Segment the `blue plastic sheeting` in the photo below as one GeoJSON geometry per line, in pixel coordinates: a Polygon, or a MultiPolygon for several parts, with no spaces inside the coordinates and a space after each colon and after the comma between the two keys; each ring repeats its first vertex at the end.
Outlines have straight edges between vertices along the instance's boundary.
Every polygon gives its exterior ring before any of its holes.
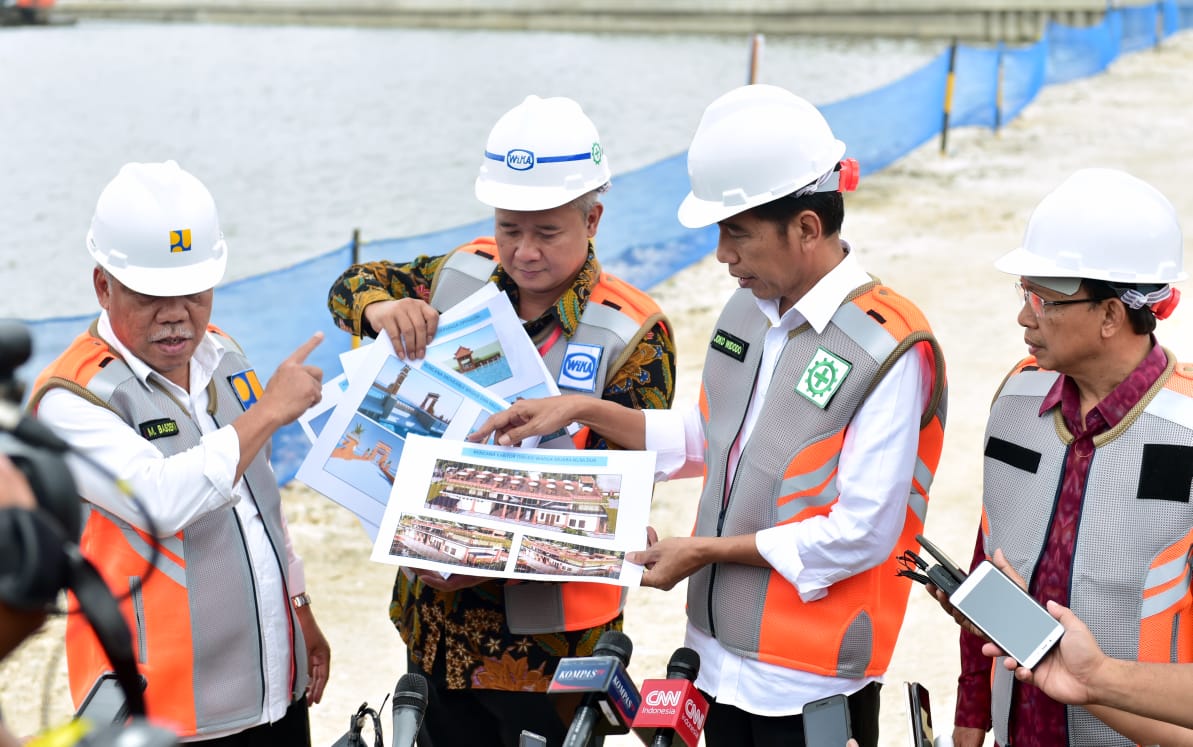
{"type": "Polygon", "coordinates": [[[1050,22],[1045,33],[1048,44],[1048,54],[1046,72],[1046,84],[1057,84],[1092,75],[1104,70],[1118,54],[1122,14],[1112,11],[1106,14],[1104,22],[1095,26],[1076,28],[1050,22]]]}
{"type": "Polygon", "coordinates": [[[1173,31],[1173,33],[1178,30],[1193,27],[1193,3],[1186,2],[1182,2],[1174,9],[1177,19],[1175,23],[1176,27],[1173,31]]]}
{"type": "Polygon", "coordinates": [[[1003,79],[1002,112],[1001,123],[1006,123],[1014,119],[1036,96],[1045,83],[1048,52],[1048,40],[1042,40],[1028,47],[1017,49],[1004,49],[1002,57],[1003,79]]]}
{"type": "Polygon", "coordinates": [[[1123,54],[1137,51],[1155,46],[1160,33],[1159,23],[1160,17],[1159,7],[1155,5],[1148,5],[1123,8],[1120,13],[1122,21],[1120,50],[1123,54]]]}
{"type": "Polygon", "coordinates": [[[955,79],[965,84],[955,88],[949,127],[978,126],[994,128],[999,125],[998,86],[1000,59],[1004,50],[1000,45],[995,48],[958,47],[955,68],[955,79]]]}
{"type": "MultiPolygon", "coordinates": [[[[1181,9],[1175,0],[1164,0],[1160,4],[1161,10],[1163,33],[1165,37],[1169,36],[1177,32],[1181,28],[1186,27],[1193,24],[1193,18],[1187,19],[1182,25],[1181,18],[1181,9]]],[[[1188,8],[1193,15],[1193,4],[1188,8]]]]}
{"type": "Polygon", "coordinates": [[[879,171],[939,133],[941,128],[949,54],[946,50],[931,62],[901,79],[873,91],[820,107],[836,135],[847,144],[847,155],[858,159],[863,175],[879,171]]]}
{"type": "MultiPolygon", "coordinates": [[[[997,127],[1014,119],[1044,86],[1098,73],[1123,52],[1154,46],[1162,36],[1193,26],[1193,0],[1164,0],[1153,5],[1109,10],[1100,24],[1083,29],[1050,24],[1042,41],[1023,48],[957,46],[951,126],[997,127]]],[[[223,285],[216,296],[214,317],[245,348],[263,380],[317,329],[327,336],[307,361],[323,368],[327,379],[341,371],[337,355],[350,347],[350,337],[334,327],[324,301],[331,283],[352,262],[347,245],[298,265],[223,285]]],[[[613,189],[604,198],[606,209],[599,236],[598,253],[605,268],[643,288],[650,288],[706,255],[716,245],[717,227],[689,231],[676,222],[675,211],[688,189],[685,154],[680,154],[615,178],[613,189]]],[[[922,68],[882,88],[820,107],[837,136],[848,145],[847,155],[858,159],[863,174],[874,173],[941,133],[950,52],[946,49],[922,68]]],[[[492,220],[484,220],[425,235],[369,242],[361,248],[361,259],[406,261],[420,254],[441,254],[476,237],[492,234],[492,220]]],[[[27,382],[89,325],[90,317],[71,317],[29,322],[34,341],[34,356],[17,374],[27,382]]],[[[281,484],[291,480],[309,447],[299,426],[291,425],[274,436],[272,460],[281,484]]]]}

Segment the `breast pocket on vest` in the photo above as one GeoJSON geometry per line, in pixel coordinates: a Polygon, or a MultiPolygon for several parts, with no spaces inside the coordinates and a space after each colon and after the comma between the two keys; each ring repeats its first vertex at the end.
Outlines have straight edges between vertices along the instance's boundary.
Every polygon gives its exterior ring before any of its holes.
{"type": "Polygon", "coordinates": [[[1147,444],[1143,446],[1137,499],[1163,500],[1188,503],[1190,499],[1190,489],[1193,482],[1193,446],[1162,444],[1147,444]]]}

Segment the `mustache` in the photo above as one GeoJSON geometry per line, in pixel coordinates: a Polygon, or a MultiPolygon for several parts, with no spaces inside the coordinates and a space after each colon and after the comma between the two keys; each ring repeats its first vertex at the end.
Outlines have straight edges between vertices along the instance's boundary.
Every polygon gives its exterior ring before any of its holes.
{"type": "Polygon", "coordinates": [[[149,339],[150,342],[156,342],[168,339],[187,340],[193,339],[194,335],[193,331],[188,325],[182,324],[172,324],[160,328],[151,333],[149,339]]]}

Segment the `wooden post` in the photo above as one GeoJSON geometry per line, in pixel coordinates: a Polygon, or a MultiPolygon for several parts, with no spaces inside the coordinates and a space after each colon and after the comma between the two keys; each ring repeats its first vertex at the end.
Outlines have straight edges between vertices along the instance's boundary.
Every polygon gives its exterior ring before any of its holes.
{"type": "Polygon", "coordinates": [[[1164,4],[1163,0],[1156,1],[1156,14],[1155,33],[1156,35],[1154,49],[1159,50],[1165,34],[1165,17],[1164,4]]]}
{"type": "Polygon", "coordinates": [[[1004,70],[1004,56],[1005,48],[1003,42],[999,42],[998,51],[996,75],[995,110],[994,130],[996,135],[1000,135],[1001,125],[1003,116],[1004,70]]]}
{"type": "Polygon", "coordinates": [[[756,33],[752,36],[750,56],[747,78],[747,84],[754,84],[758,82],[758,74],[761,63],[762,51],[764,44],[764,35],[756,33]]]}
{"type": "Polygon", "coordinates": [[[947,140],[955,79],[955,68],[958,42],[954,38],[950,48],[948,70],[947,75],[943,111],[940,152],[943,156],[947,153],[947,140]]]}

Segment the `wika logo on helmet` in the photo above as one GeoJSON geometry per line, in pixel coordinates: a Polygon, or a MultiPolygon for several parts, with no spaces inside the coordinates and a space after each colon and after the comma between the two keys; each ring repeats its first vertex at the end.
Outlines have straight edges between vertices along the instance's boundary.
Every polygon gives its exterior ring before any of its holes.
{"type": "Polygon", "coordinates": [[[192,246],[191,229],[170,230],[170,251],[173,253],[186,252],[191,250],[192,246]]]}
{"type": "Polygon", "coordinates": [[[603,151],[599,143],[594,143],[590,150],[582,153],[553,156],[536,156],[534,152],[520,148],[510,149],[504,157],[499,154],[485,151],[485,157],[492,160],[503,161],[510,170],[521,171],[528,171],[540,164],[561,163],[592,160],[594,164],[599,164],[603,157],[603,151]]]}
{"type": "Polygon", "coordinates": [[[519,171],[524,171],[532,169],[535,164],[535,157],[533,152],[523,149],[512,149],[506,153],[505,161],[506,165],[511,169],[519,171]]]}

